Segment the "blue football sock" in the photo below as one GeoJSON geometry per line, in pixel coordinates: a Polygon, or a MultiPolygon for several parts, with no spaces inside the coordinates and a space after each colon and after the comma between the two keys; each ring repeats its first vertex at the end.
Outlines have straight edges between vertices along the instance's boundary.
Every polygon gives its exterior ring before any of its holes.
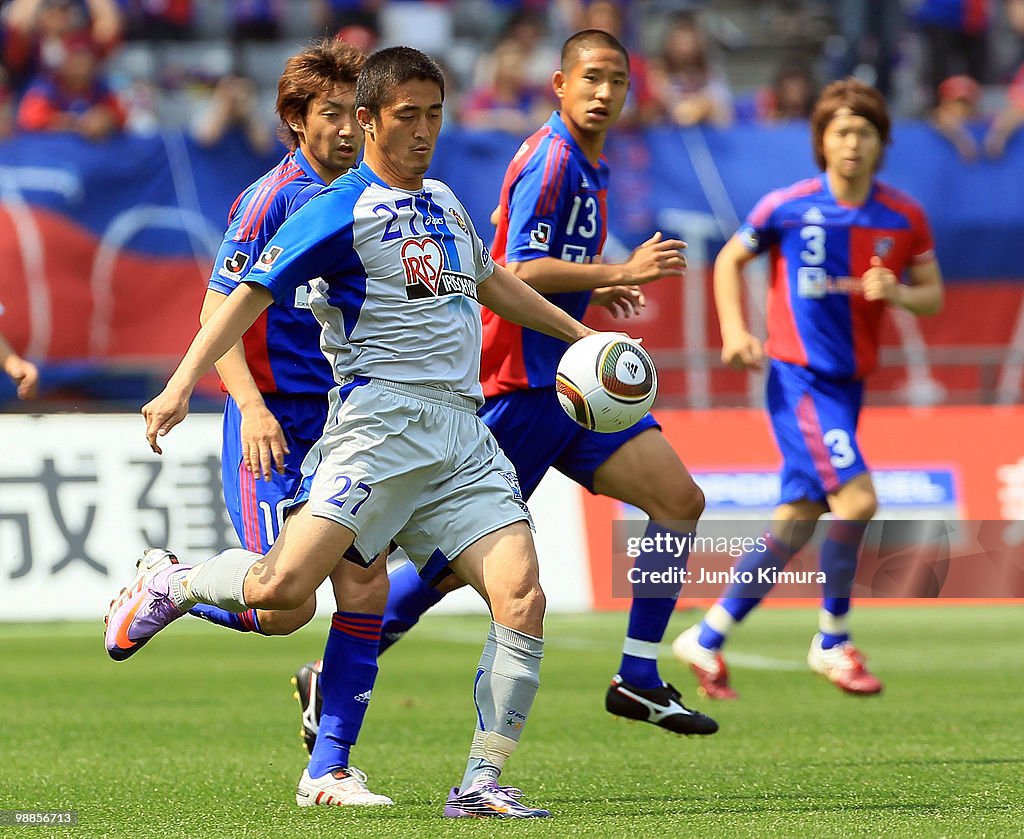
{"type": "Polygon", "coordinates": [[[626,683],[641,689],[657,688],[663,684],[657,666],[658,649],[678,599],[693,534],[675,532],[652,521],[647,524],[644,537],[656,540],[657,549],[640,553],[633,567],[643,572],[674,572],[669,577],[676,582],[652,583],[633,583],[633,595],[623,653],[618,673],[626,683]]]}
{"type": "Polygon", "coordinates": [[[751,574],[753,582],[732,582],[702,622],[698,643],[709,649],[720,649],[725,642],[729,629],[741,621],[759,604],[772,588],[772,583],[761,581],[759,574],[762,570],[774,572],[782,569],[795,554],[791,547],[778,541],[768,532],[763,537],[765,550],[753,549],[743,554],[732,568],[739,574],[751,574]]]}
{"type": "Polygon", "coordinates": [[[244,632],[251,632],[262,633],[255,609],[251,609],[238,613],[228,611],[219,607],[201,603],[194,606],[189,610],[190,614],[218,625],[244,632]]]}
{"type": "Polygon", "coordinates": [[[367,709],[378,670],[377,652],[380,639],[381,615],[335,612],[324,653],[320,685],[323,702],[319,731],[308,767],[310,778],[322,777],[333,769],[348,767],[350,750],[355,743],[367,709]]]}
{"type": "Polygon", "coordinates": [[[823,606],[819,622],[823,649],[829,649],[849,640],[847,617],[850,607],[850,598],[857,568],[859,550],[868,522],[835,520],[831,523],[820,552],[820,569],[825,575],[823,606]]]}
{"type": "Polygon", "coordinates": [[[381,654],[398,640],[415,625],[423,614],[445,596],[429,586],[420,576],[416,568],[411,562],[406,562],[388,574],[390,589],[383,619],[379,651],[381,654]]]}

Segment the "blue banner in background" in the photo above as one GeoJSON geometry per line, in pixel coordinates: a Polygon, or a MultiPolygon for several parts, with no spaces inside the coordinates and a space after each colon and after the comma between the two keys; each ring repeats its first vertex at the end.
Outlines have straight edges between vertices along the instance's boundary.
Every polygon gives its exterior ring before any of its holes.
{"type": "MultiPolygon", "coordinates": [[[[55,211],[102,240],[130,208],[177,208],[191,219],[186,223],[168,227],[140,225],[124,245],[152,256],[198,256],[222,233],[232,201],[243,188],[273,165],[280,155],[254,156],[240,137],[230,137],[214,148],[202,148],[177,131],[150,138],[123,137],[95,144],[67,135],[25,135],[0,144],[0,194],[9,202],[14,190],[30,205],[55,211]]],[[[658,128],[639,133],[612,133],[606,152],[613,170],[609,200],[612,243],[630,249],[672,219],[704,220],[709,258],[763,194],[816,173],[806,126],[769,127],[741,126],[726,130],[658,128]]],[[[967,163],[926,123],[897,123],[881,177],[919,200],[929,213],[944,274],[952,280],[1016,278],[1024,274],[1019,244],[1024,238],[1024,136],[1015,137],[1002,160],[967,163]]],[[[522,138],[498,133],[480,133],[451,128],[443,132],[430,174],[452,186],[465,204],[483,238],[490,239],[490,221],[505,169],[522,138]]]]}

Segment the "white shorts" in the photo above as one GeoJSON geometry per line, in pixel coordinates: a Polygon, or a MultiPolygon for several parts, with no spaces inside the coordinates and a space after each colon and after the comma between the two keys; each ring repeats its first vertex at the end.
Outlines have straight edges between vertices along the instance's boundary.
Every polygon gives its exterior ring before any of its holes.
{"type": "Polygon", "coordinates": [[[477,414],[474,400],[439,389],[374,379],[359,378],[331,391],[331,407],[323,435],[302,464],[303,480],[292,504],[310,503],[313,515],[331,519],[354,531],[357,560],[367,567],[393,539],[418,567],[455,559],[463,550],[483,536],[519,520],[533,525],[513,467],[477,414]]]}

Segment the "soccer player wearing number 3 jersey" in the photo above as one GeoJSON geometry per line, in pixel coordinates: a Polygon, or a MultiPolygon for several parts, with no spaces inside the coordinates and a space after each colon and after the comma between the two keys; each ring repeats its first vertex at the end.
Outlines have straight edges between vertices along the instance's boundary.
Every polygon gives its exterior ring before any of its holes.
{"type": "MultiPolygon", "coordinates": [[[[828,510],[833,517],[819,557],[825,580],[818,630],[808,653],[808,666],[851,694],[878,694],[882,687],[850,640],[848,615],[860,544],[877,505],[876,492],[856,438],[865,377],[875,368],[882,315],[887,306],[897,306],[918,315],[935,314],[942,306],[942,282],[925,213],[912,198],[875,179],[891,132],[887,103],[875,88],[848,78],[827,86],[810,116],[815,157],[824,174],[767,195],[718,255],[714,270],[715,296],[723,341],[722,360],[735,369],[760,369],[765,353],[769,358],[766,399],[774,433],[783,457],[780,501],[765,539],[767,549],[742,556],[735,567],[762,580],[759,569],[779,569],[811,539],[818,518],[828,510]],[[766,346],[748,331],[742,308],[742,266],[763,252],[769,255],[771,269],[766,346]]],[[[698,624],[683,632],[673,644],[674,653],[696,672],[702,692],[713,698],[736,698],[721,651],[730,630],[750,612],[770,590],[770,585],[732,585],[698,624]]]]}

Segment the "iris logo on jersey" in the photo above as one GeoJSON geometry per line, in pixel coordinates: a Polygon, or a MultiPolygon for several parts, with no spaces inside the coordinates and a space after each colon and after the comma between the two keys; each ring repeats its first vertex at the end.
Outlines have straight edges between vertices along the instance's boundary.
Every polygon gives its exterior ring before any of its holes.
{"type": "Polygon", "coordinates": [[[218,273],[223,276],[229,279],[236,279],[244,270],[248,263],[250,258],[249,254],[236,250],[233,256],[225,258],[218,273]]]}
{"type": "Polygon", "coordinates": [[[422,239],[409,239],[402,244],[401,258],[406,280],[406,286],[410,299],[414,299],[412,288],[419,287],[426,290],[429,294],[416,294],[416,298],[427,296],[437,296],[440,278],[444,265],[444,256],[440,245],[431,238],[427,237],[422,239]]]}
{"type": "Polygon", "coordinates": [[[257,261],[256,267],[267,269],[271,267],[283,252],[283,248],[279,246],[271,246],[262,252],[257,261]]]}
{"type": "Polygon", "coordinates": [[[531,230],[529,235],[530,247],[547,252],[550,248],[551,232],[551,228],[550,224],[543,222],[539,222],[535,229],[531,230]]]}
{"type": "Polygon", "coordinates": [[[889,236],[885,236],[875,240],[874,247],[874,255],[880,258],[884,259],[890,255],[893,249],[895,243],[893,237],[889,236]]]}
{"type": "Polygon", "coordinates": [[[408,300],[419,300],[458,294],[477,299],[476,284],[472,277],[453,271],[444,270],[444,253],[439,243],[430,237],[419,239],[409,239],[404,242],[401,249],[401,259],[405,276],[405,286],[408,300]]]}

